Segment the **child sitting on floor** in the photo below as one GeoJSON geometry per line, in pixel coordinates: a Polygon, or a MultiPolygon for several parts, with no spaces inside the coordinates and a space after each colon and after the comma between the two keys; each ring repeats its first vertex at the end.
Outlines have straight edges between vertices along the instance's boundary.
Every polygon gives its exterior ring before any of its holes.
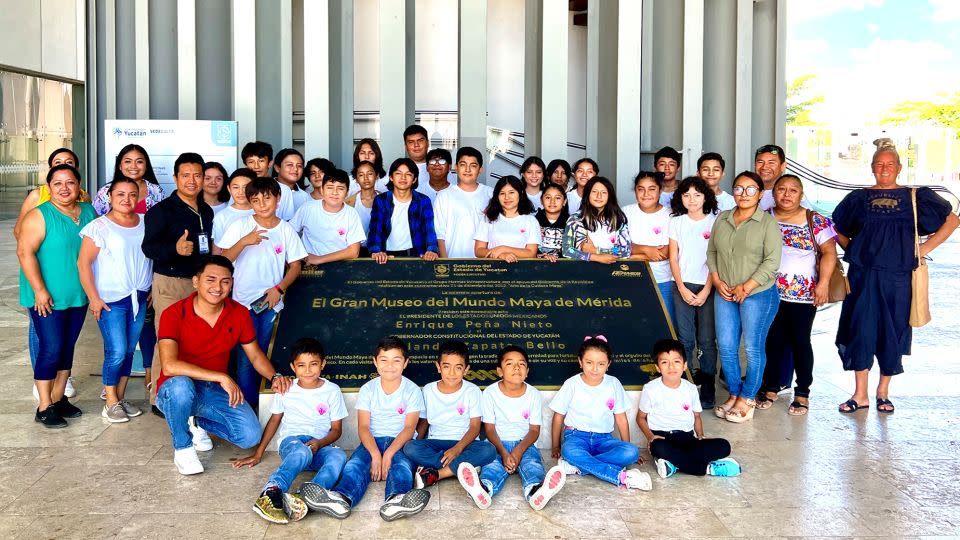
{"type": "Polygon", "coordinates": [[[555,466],[545,473],[541,456],[536,444],[540,431],[542,412],[542,400],[540,392],[536,388],[525,383],[528,373],[527,352],[519,346],[509,345],[499,353],[497,373],[501,379],[484,390],[482,398],[483,424],[488,441],[496,448],[500,456],[482,469],[479,479],[475,468],[467,463],[461,464],[457,473],[460,482],[481,509],[489,507],[493,497],[499,493],[510,474],[519,473],[523,487],[524,497],[533,509],[541,510],[564,485],[566,476],[561,466],[555,466]]]}
{"type": "Polygon", "coordinates": [[[637,423],[648,442],[650,451],[656,461],[657,472],[661,478],[666,478],[678,471],[694,475],[738,476],[741,469],[739,463],[728,457],[731,449],[729,442],[724,439],[704,439],[701,418],[702,407],[696,386],[683,378],[687,368],[684,346],[678,340],[666,339],[656,342],[652,354],[661,377],[646,384],[641,394],[637,416],[637,423]]]}
{"type": "Polygon", "coordinates": [[[625,467],[638,461],[639,451],[630,441],[629,425],[625,414],[628,407],[627,398],[623,387],[617,378],[606,374],[613,354],[605,336],[586,337],[578,352],[578,359],[582,372],[566,380],[551,402],[550,407],[554,412],[552,424],[552,454],[567,474],[589,474],[617,486],[650,491],[652,484],[648,473],[625,467]],[[611,434],[616,424],[621,440],[615,439],[611,434]]]}
{"type": "Polygon", "coordinates": [[[300,497],[286,493],[297,475],[306,470],[318,471],[311,483],[327,488],[332,486],[339,477],[346,461],[344,450],[331,445],[340,438],[342,431],[342,419],[348,415],[340,389],[336,384],[321,377],[325,362],[324,350],[320,342],[312,338],[303,338],[296,341],[291,350],[291,367],[296,375],[296,379],[286,394],[275,394],[271,407],[272,415],[265,426],[261,440],[253,456],[233,460],[233,467],[254,466],[261,462],[265,449],[279,430],[279,452],[282,463],[271,475],[254,506],[254,511],[269,522],[284,523],[301,519],[307,513],[307,507],[300,497]]]}

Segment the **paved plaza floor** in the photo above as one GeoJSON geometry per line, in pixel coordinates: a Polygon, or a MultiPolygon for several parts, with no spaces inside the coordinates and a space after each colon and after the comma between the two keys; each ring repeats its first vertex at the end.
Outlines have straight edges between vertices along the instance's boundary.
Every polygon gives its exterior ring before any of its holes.
{"type": "MultiPolygon", "coordinates": [[[[434,487],[427,511],[408,519],[386,524],[376,513],[383,496],[383,483],[375,483],[352,516],[343,521],[313,514],[293,525],[269,525],[251,511],[254,499],[279,459],[274,452],[254,469],[234,470],[228,460],[248,453],[218,442],[214,451],[200,454],[207,472],[190,478],[179,475],[172,462],[171,442],[164,421],[150,414],[111,426],[101,416],[99,366],[102,356],[101,339],[94,320],[89,317],[78,346],[74,372],[84,416],[61,430],[45,430],[33,421],[35,405],[30,392],[32,375],[27,352],[27,319],[18,302],[18,268],[10,221],[0,222],[0,510],[0,538],[408,538],[440,538],[841,537],[944,537],[960,535],[960,325],[960,242],[952,241],[936,252],[931,274],[934,322],[916,333],[913,356],[905,359],[906,374],[895,378],[890,395],[898,408],[893,415],[880,415],[875,408],[853,415],[838,414],[836,406],[852,392],[852,377],[842,372],[832,344],[838,306],[820,312],[814,341],[817,358],[810,413],[804,417],[787,416],[788,395],[745,425],[735,425],[704,414],[705,433],[728,438],[745,472],[738,478],[657,477],[651,463],[640,466],[655,478],[652,492],[620,491],[591,477],[571,477],[562,493],[542,512],[534,512],[521,500],[519,479],[513,477],[488,511],[478,510],[453,479],[434,487]]],[[[142,385],[138,378],[127,393],[142,405],[142,385]]]]}

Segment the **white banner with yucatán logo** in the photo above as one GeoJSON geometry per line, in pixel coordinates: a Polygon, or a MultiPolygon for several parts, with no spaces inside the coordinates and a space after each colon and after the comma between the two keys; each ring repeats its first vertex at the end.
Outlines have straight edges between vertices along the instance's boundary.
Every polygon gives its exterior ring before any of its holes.
{"type": "Polygon", "coordinates": [[[122,148],[129,144],[141,145],[148,153],[156,176],[168,196],[175,189],[173,177],[174,162],[182,152],[197,152],[208,162],[213,161],[221,163],[229,173],[237,168],[238,153],[237,146],[237,121],[177,120],[104,120],[105,142],[103,160],[107,177],[101,180],[101,184],[111,181],[116,157],[122,148]]]}

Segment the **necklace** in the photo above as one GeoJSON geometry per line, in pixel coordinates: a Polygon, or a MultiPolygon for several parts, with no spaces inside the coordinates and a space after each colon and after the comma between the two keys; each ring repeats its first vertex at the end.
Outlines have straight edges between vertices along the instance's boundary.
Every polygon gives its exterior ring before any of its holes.
{"type": "Polygon", "coordinates": [[[76,225],[80,225],[80,215],[81,213],[79,205],[75,205],[74,210],[68,210],[58,205],[54,204],[54,207],[61,213],[65,215],[70,218],[72,222],[76,225]]]}

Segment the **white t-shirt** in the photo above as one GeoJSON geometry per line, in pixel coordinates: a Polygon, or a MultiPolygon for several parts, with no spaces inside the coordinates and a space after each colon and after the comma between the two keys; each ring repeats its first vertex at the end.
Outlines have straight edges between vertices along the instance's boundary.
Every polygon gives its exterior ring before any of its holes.
{"type": "Polygon", "coordinates": [[[356,409],[370,412],[370,432],[375,437],[396,437],[403,430],[406,414],[424,411],[423,395],[420,388],[406,377],[402,377],[399,388],[390,394],[386,394],[382,388],[380,378],[378,377],[364,384],[359,391],[356,404],[356,409]]]}
{"type": "Polygon", "coordinates": [[[542,397],[538,389],[530,385],[525,385],[525,393],[519,397],[508,397],[499,389],[499,381],[490,385],[483,391],[482,398],[483,423],[495,424],[496,432],[502,441],[520,441],[528,434],[530,425],[542,425],[542,397]]]}
{"type": "MultiPolygon", "coordinates": [[[[661,246],[669,244],[668,231],[670,216],[669,206],[664,206],[658,211],[651,213],[647,213],[640,209],[639,204],[632,204],[622,208],[626,217],[632,243],[645,246],[661,246]]],[[[668,259],[663,261],[649,262],[653,275],[657,283],[673,281],[668,259]]]]}
{"type": "Polygon", "coordinates": [[[277,208],[276,215],[286,222],[293,218],[298,207],[297,201],[294,196],[294,192],[287,186],[281,182],[277,181],[280,188],[280,197],[277,208]]]}
{"type": "Polygon", "coordinates": [[[372,211],[372,202],[370,207],[364,206],[358,195],[354,208],[358,214],[364,234],[364,241],[360,244],[366,247],[366,237],[369,233],[369,228],[372,211]]]}
{"type": "Polygon", "coordinates": [[[529,244],[540,244],[541,236],[539,223],[533,214],[519,215],[509,218],[501,215],[492,223],[485,219],[478,227],[474,239],[487,242],[488,250],[500,246],[524,249],[529,244]]]}
{"type": "Polygon", "coordinates": [[[210,205],[210,206],[214,213],[214,216],[218,214],[229,206],[229,202],[225,202],[215,205],[210,205]]]}
{"type": "Polygon", "coordinates": [[[664,431],[693,431],[695,419],[694,414],[702,412],[697,386],[682,378],[678,388],[670,388],[663,384],[662,379],[658,377],[644,386],[639,401],[639,410],[647,414],[648,425],[651,430],[664,431]]]}
{"type": "Polygon", "coordinates": [[[446,395],[437,389],[438,381],[432,382],[423,387],[423,397],[425,405],[425,414],[421,417],[427,419],[429,426],[428,439],[460,441],[467,432],[472,418],[480,418],[482,414],[480,389],[473,383],[463,380],[460,390],[446,395]]]}
{"type": "Polygon", "coordinates": [[[282,442],[285,437],[303,435],[321,439],[329,433],[333,421],[341,420],[348,415],[343,397],[338,385],[323,378],[323,384],[316,389],[307,389],[300,387],[296,379],[285,394],[275,394],[270,409],[271,414],[284,414],[277,433],[277,442],[282,442]]]}
{"type": "MultiPolygon", "coordinates": [[[[243,237],[251,232],[255,226],[260,230],[265,230],[267,237],[259,244],[245,247],[235,261],[233,299],[248,308],[269,289],[280,283],[283,278],[285,265],[305,258],[307,253],[301,240],[289,223],[281,220],[273,229],[267,229],[258,225],[252,215],[234,221],[226,231],[220,245],[223,249],[230,249],[243,237]]],[[[278,312],[283,308],[282,300],[273,308],[278,312]]]]}
{"type": "Polygon", "coordinates": [[[438,239],[444,241],[448,258],[475,258],[474,240],[477,229],[484,219],[483,212],[487,206],[492,196],[492,189],[488,186],[479,183],[473,192],[466,192],[457,185],[452,185],[438,194],[434,208],[435,220],[435,228],[438,239]]]}
{"type": "Polygon", "coordinates": [[[623,386],[616,377],[605,374],[601,383],[596,386],[589,386],[583,380],[580,373],[566,380],[549,405],[552,410],[559,414],[565,415],[564,425],[577,430],[598,433],[611,433],[614,428],[614,415],[627,412],[629,405],[623,386]]]}
{"type": "MultiPolygon", "coordinates": [[[[443,190],[439,191],[435,190],[429,183],[429,177],[421,177],[419,181],[417,186],[416,191],[426,196],[430,199],[432,205],[435,203],[437,195],[443,190]]],[[[450,183],[450,185],[454,185],[455,181],[450,183]]]]}
{"type": "Polygon", "coordinates": [[[669,208],[671,204],[672,199],[675,192],[661,192],[659,199],[659,203],[663,206],[669,208]]]}
{"type": "Polygon", "coordinates": [[[576,186],[567,192],[567,200],[568,210],[570,215],[580,212],[580,209],[582,198],[577,192],[576,186]]]}
{"type": "Polygon", "coordinates": [[[102,300],[107,303],[119,301],[129,296],[135,296],[137,291],[149,291],[152,283],[152,261],[144,255],[141,247],[144,235],[144,224],[143,217],[138,215],[138,224],[133,227],[124,227],[116,224],[105,215],[95,219],[82,228],[79,234],[90,238],[100,250],[92,266],[96,288],[102,300]]]}
{"type": "Polygon", "coordinates": [[[538,190],[535,194],[526,193],[529,199],[533,205],[534,213],[539,209],[543,208],[542,199],[542,191],[538,190]]]}
{"type": "Polygon", "coordinates": [[[323,207],[323,201],[312,199],[298,209],[290,224],[294,231],[302,234],[302,241],[307,252],[314,255],[326,255],[343,249],[355,243],[366,241],[366,237],[357,210],[346,204],[337,212],[328,212],[323,207]]]}
{"type": "MultiPolygon", "coordinates": [[[[427,168],[427,162],[426,161],[417,164],[419,172],[418,175],[418,186],[416,190],[431,198],[431,203],[435,202],[435,197],[438,193],[429,186],[430,177],[427,168]],[[433,196],[429,196],[432,191],[433,196]]],[[[448,181],[451,186],[456,184],[458,179],[455,172],[454,164],[451,164],[451,169],[448,173],[448,181]]]]}
{"type": "MultiPolygon", "coordinates": [[[[759,204],[759,209],[766,211],[775,206],[774,194],[772,189],[765,189],[759,204]]],[[[801,199],[800,206],[807,209],[811,209],[813,208],[810,202],[804,193],[801,199]]]]}
{"type": "Polygon", "coordinates": [[[413,199],[405,202],[399,202],[394,196],[393,201],[394,206],[391,218],[391,231],[386,240],[385,247],[386,251],[395,251],[408,250],[413,247],[411,233],[409,225],[409,208],[413,199]]]}
{"type": "MultiPolygon", "coordinates": [[[[375,182],[375,191],[382,193],[387,191],[387,184],[389,181],[389,176],[385,176],[382,178],[378,178],[375,182]]],[[[362,190],[354,177],[350,176],[350,186],[348,192],[348,197],[360,192],[362,190]]]]}
{"type": "Polygon", "coordinates": [[[255,213],[253,209],[240,210],[229,206],[224,209],[215,215],[212,228],[212,237],[215,245],[222,248],[220,240],[229,225],[238,219],[247,216],[251,216],[255,213]]]}
{"type": "Polygon", "coordinates": [[[681,277],[684,282],[701,285],[705,284],[709,274],[707,263],[707,249],[712,228],[717,216],[713,214],[708,214],[699,221],[692,220],[688,214],[672,217],[669,226],[669,238],[676,241],[678,245],[678,264],[680,268],[681,277]]]}
{"type": "Polygon", "coordinates": [[[733,196],[725,191],[721,191],[721,193],[716,196],[719,211],[731,210],[736,207],[736,202],[733,196]]]}

